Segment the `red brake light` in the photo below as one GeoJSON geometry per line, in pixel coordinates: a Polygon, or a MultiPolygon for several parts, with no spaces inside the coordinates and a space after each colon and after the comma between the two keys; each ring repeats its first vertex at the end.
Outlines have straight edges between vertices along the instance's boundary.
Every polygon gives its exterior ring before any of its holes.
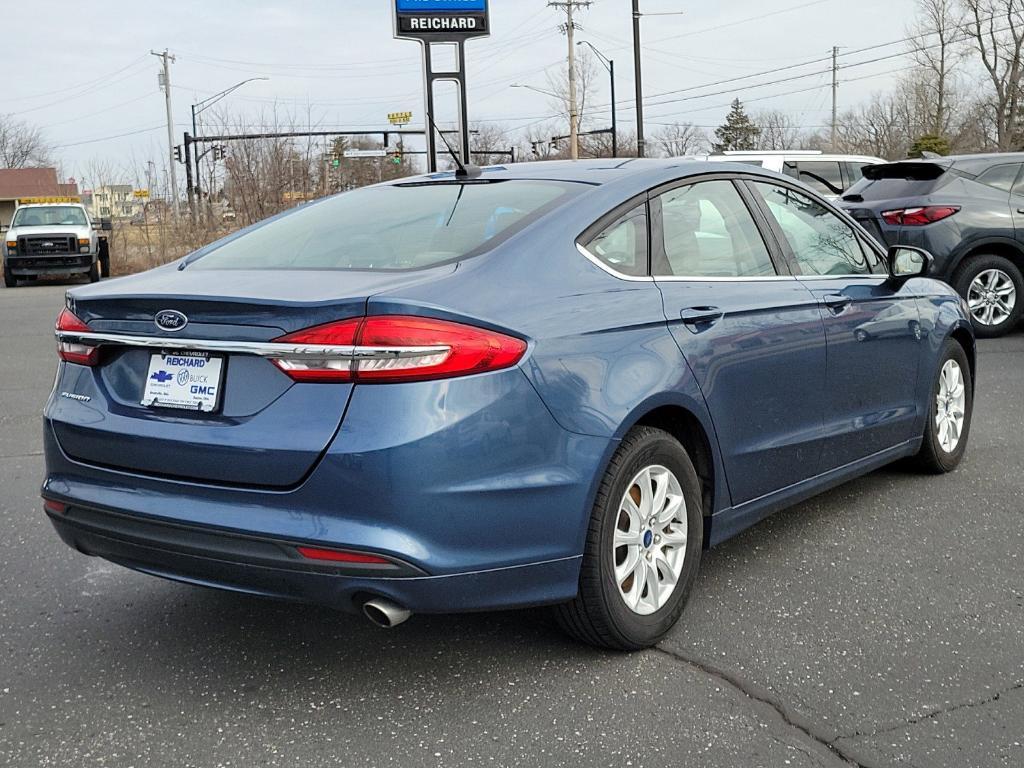
{"type": "MultiPolygon", "coordinates": [[[[65,361],[82,365],[91,366],[96,365],[98,358],[98,347],[75,341],[68,341],[59,337],[58,342],[58,353],[60,358],[65,361]]],[[[69,310],[65,308],[58,317],[56,324],[56,331],[67,333],[91,333],[91,328],[69,310]]]]}
{"type": "Polygon", "coordinates": [[[277,339],[275,343],[337,347],[321,358],[315,354],[288,355],[286,351],[273,362],[294,380],[308,382],[327,382],[392,383],[442,379],[509,368],[519,362],[528,347],[522,340],[476,327],[437,319],[410,316],[384,315],[348,320],[303,330],[277,339]]]}
{"type": "Polygon", "coordinates": [[[899,209],[883,212],[882,217],[888,224],[899,226],[922,226],[942,220],[955,214],[960,210],[960,206],[924,206],[903,209],[899,209]]]}
{"type": "Polygon", "coordinates": [[[359,553],[304,547],[297,547],[299,554],[306,559],[342,563],[371,564],[392,565],[391,561],[381,557],[359,553]]]}

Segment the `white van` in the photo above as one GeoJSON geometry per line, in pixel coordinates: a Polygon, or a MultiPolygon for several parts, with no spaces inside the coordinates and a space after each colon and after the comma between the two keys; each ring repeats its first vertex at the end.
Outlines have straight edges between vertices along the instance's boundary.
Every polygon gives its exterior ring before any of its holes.
{"type": "Polygon", "coordinates": [[[886,163],[883,159],[868,156],[825,154],[819,151],[729,151],[708,156],[710,162],[734,162],[753,165],[788,175],[806,184],[827,198],[837,198],[863,176],[862,170],[864,166],[886,163]]]}

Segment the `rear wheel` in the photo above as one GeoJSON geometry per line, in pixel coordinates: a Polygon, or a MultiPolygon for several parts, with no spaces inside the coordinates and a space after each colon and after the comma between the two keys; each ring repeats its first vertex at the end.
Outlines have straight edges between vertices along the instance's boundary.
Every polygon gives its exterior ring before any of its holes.
{"type": "Polygon", "coordinates": [[[980,337],[996,337],[1004,335],[1013,329],[1019,321],[1024,310],[1024,276],[1015,264],[1002,256],[982,255],[971,258],[960,270],[955,281],[955,288],[968,302],[976,334],[980,337]]]}
{"type": "Polygon", "coordinates": [[[98,261],[94,260],[90,269],[88,273],[88,278],[90,283],[97,283],[100,279],[100,273],[98,261]]]}
{"type": "Polygon", "coordinates": [[[950,472],[956,468],[961,461],[967,446],[973,410],[973,385],[968,358],[963,348],[956,341],[948,340],[945,345],[932,391],[928,416],[921,449],[916,460],[921,469],[938,474],[950,472]]]}
{"type": "Polygon", "coordinates": [[[579,592],[574,601],[554,608],[559,624],[573,637],[588,644],[620,650],[636,650],[654,645],[666,635],[683,612],[699,567],[703,537],[703,519],[700,484],[690,458],[679,442],[666,432],[642,426],[631,431],[622,441],[604,476],[592,512],[581,569],[579,592]]]}

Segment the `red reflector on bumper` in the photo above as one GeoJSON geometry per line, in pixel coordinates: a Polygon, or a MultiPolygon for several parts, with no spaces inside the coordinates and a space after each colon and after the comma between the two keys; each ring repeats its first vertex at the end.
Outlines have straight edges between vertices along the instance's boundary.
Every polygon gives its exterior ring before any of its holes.
{"type": "Polygon", "coordinates": [[[391,561],[381,557],[359,553],[303,547],[298,547],[297,550],[301,556],[307,559],[342,563],[373,564],[392,565],[391,561]]]}
{"type": "Polygon", "coordinates": [[[64,514],[66,510],[67,505],[62,502],[43,498],[44,506],[45,510],[58,514],[64,514]]]}

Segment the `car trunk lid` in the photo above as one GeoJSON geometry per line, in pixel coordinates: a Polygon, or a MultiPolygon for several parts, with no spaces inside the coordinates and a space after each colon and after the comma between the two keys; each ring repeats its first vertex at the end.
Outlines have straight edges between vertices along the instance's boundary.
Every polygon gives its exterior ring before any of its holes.
{"type": "Polygon", "coordinates": [[[166,268],[111,284],[71,291],[68,308],[94,332],[112,340],[102,346],[97,366],[65,365],[48,413],[61,447],[73,459],[126,471],[219,484],[275,488],[296,486],[315,466],[341,425],[352,389],[351,383],[296,383],[265,357],[249,351],[295,330],[364,315],[368,299],[375,293],[449,274],[455,269],[450,265],[414,274],[274,271],[182,271],[166,268]],[[216,370],[197,386],[218,388],[208,401],[211,412],[145,405],[148,382],[155,377],[168,381],[183,369],[162,364],[179,361],[181,351],[196,356],[216,370]],[[181,314],[188,323],[176,330],[164,330],[156,326],[155,317],[165,310],[181,314]]]}

